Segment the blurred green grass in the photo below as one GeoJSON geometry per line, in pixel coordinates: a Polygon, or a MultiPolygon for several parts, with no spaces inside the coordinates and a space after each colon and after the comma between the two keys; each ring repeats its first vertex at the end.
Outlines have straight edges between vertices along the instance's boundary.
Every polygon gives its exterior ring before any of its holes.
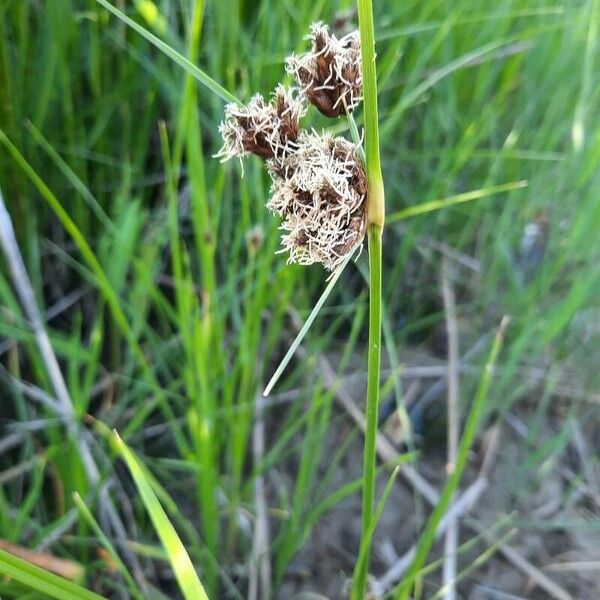
{"type": "MultiPolygon", "coordinates": [[[[254,464],[249,449],[256,399],[294,333],[287,315],[290,306],[306,315],[325,283],[322,269],[290,267],[278,253],[278,227],[264,209],[269,183],[261,164],[248,160],[243,180],[238,165],[215,161],[223,104],[168,59],[91,0],[0,0],[0,128],[40,179],[37,188],[4,145],[0,146],[0,184],[40,306],[48,315],[49,334],[63,369],[77,420],[89,413],[119,431],[174,501],[162,499],[211,595],[245,593],[246,579],[236,566],[248,563],[252,542],[247,513],[253,514],[255,477],[294,460],[296,480],[278,490],[272,510],[281,516],[271,547],[275,585],[282,583],[290,561],[316,525],[315,507],[329,504],[322,471],[340,462],[345,446],[334,460],[323,451],[332,422],[344,418],[334,410],[333,395],[315,374],[313,355],[333,347],[344,355],[337,376],[351,372],[350,357],[364,349],[364,283],[358,269],[350,267],[305,342],[309,357],[295,361],[280,389],[299,388],[298,401],[266,412],[274,426],[262,463],[254,464]],[[61,220],[48,202],[48,192],[65,211],[61,220]]],[[[528,186],[389,224],[384,239],[385,348],[389,365],[396,366],[405,343],[427,343],[444,317],[439,294],[440,250],[471,258],[453,272],[466,345],[491,332],[504,313],[513,316],[501,366],[490,391],[490,410],[502,415],[531,394],[532,382],[522,369],[541,365],[554,376],[544,380],[549,394],[560,374],[569,372],[583,391],[597,389],[598,333],[590,329],[598,309],[600,247],[598,65],[598,1],[568,2],[501,0],[493,5],[482,0],[400,2],[376,2],[383,168],[390,214],[433,200],[526,179],[528,186]]],[[[0,272],[0,333],[9,343],[3,345],[2,469],[25,464],[24,473],[0,486],[0,537],[35,548],[50,543],[53,552],[85,563],[92,587],[108,596],[127,597],[126,583],[113,577],[96,555],[93,534],[71,502],[77,491],[96,515],[102,517],[102,490],[90,484],[76,446],[59,419],[16,382],[24,381],[51,395],[53,389],[3,262],[0,272]],[[45,470],[29,465],[41,454],[45,470]]],[[[143,0],[118,5],[242,100],[272,90],[282,76],[284,56],[303,47],[302,37],[314,19],[355,28],[351,2],[156,0],[157,17],[143,0]]],[[[127,538],[148,547],[156,543],[142,506],[101,437],[93,445],[105,481],[133,521],[127,538]]],[[[553,406],[541,402],[530,435],[531,459],[513,483],[517,497],[547,459],[564,451],[563,435],[538,450],[536,441],[553,406]]],[[[596,409],[574,395],[567,416],[597,418],[596,409]]],[[[478,378],[463,378],[462,399],[467,405],[478,378]]],[[[397,377],[389,386],[401,403],[403,386],[397,377]]],[[[140,560],[147,573],[150,560],[142,551],[140,560]]],[[[306,123],[325,124],[311,112],[306,123]]]]}

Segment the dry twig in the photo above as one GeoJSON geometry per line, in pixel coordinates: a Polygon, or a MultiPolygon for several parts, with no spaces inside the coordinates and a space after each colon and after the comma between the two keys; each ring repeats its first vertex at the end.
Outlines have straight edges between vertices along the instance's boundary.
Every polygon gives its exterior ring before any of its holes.
{"type": "MultiPolygon", "coordinates": [[[[442,292],[446,317],[446,326],[448,343],[447,408],[447,428],[448,432],[447,445],[447,472],[449,476],[454,470],[459,440],[460,417],[459,408],[459,373],[458,369],[459,357],[458,329],[456,314],[456,303],[454,289],[450,280],[448,259],[444,256],[442,263],[442,292]]],[[[444,557],[443,578],[446,600],[456,600],[456,580],[458,533],[458,525],[457,520],[448,516],[444,550],[444,557]]]]}
{"type": "MultiPolygon", "coordinates": [[[[252,549],[250,560],[248,600],[257,600],[271,597],[271,567],[269,553],[269,528],[267,503],[265,489],[264,478],[262,474],[258,474],[255,479],[254,488],[256,511],[252,549]]],[[[255,400],[255,416],[252,439],[253,460],[255,465],[260,464],[264,454],[264,440],[265,436],[264,415],[264,405],[262,395],[255,400]]]]}

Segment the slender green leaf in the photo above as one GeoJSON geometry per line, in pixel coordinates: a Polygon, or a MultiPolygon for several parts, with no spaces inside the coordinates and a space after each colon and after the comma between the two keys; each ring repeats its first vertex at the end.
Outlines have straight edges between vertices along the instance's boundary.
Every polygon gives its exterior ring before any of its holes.
{"type": "Polygon", "coordinates": [[[432,212],[450,206],[484,198],[497,194],[527,187],[528,182],[523,180],[483,188],[462,193],[444,198],[421,203],[396,212],[386,216],[386,221],[389,223],[432,212]]]}
{"type": "Polygon", "coordinates": [[[105,534],[87,506],[79,494],[76,491],[73,495],[73,499],[80,513],[92,529],[117,566],[121,574],[127,582],[130,593],[138,600],[144,600],[144,597],[126,566],[121,559],[114,546],[105,534]]]}
{"type": "Polygon", "coordinates": [[[324,303],[333,290],[334,286],[344,270],[346,266],[354,254],[355,250],[354,248],[344,260],[330,278],[328,284],[312,310],[306,321],[294,340],[289,349],[272,376],[263,393],[264,398],[268,396],[281,376],[292,357],[304,338],[321,309],[324,303]]]}
{"type": "Polygon", "coordinates": [[[208,600],[208,597],[199,579],[195,569],[183,544],[161,505],[134,454],[115,431],[113,438],[114,446],[127,465],[157,533],[166,551],[179,586],[186,600],[208,600]]]}
{"type": "Polygon", "coordinates": [[[162,52],[196,79],[214,94],[226,102],[233,103],[239,103],[237,98],[190,61],[166,43],[130,18],[124,13],[106,0],[95,0],[102,6],[118,18],[129,27],[134,30],[162,52]]]}
{"type": "Polygon", "coordinates": [[[29,563],[3,550],[0,550],[0,573],[14,579],[31,588],[59,600],[104,600],[103,597],[53,573],[46,571],[35,565],[29,563]]]}
{"type": "Polygon", "coordinates": [[[387,502],[400,467],[396,466],[389,477],[381,497],[378,503],[367,532],[362,537],[354,574],[352,588],[352,593],[351,598],[361,600],[364,593],[361,587],[362,583],[359,578],[362,570],[367,568],[365,562],[370,553],[373,536],[387,502]]]}
{"type": "Polygon", "coordinates": [[[502,346],[505,332],[509,319],[504,317],[498,329],[487,361],[483,371],[471,410],[467,419],[456,457],[454,470],[448,479],[437,504],[419,540],[414,560],[407,571],[404,579],[398,590],[397,600],[407,600],[410,595],[410,591],[424,564],[435,539],[437,528],[448,508],[459,483],[467,463],[468,456],[484,411],[492,378],[493,369],[502,346]]]}

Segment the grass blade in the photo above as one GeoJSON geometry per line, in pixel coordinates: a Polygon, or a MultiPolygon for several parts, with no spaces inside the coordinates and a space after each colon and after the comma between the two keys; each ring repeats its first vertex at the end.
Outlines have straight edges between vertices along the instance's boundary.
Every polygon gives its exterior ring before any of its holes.
{"type": "Polygon", "coordinates": [[[106,0],[96,0],[96,2],[106,9],[129,27],[134,30],[182,68],[204,86],[214,94],[226,102],[231,103],[239,103],[237,98],[203,71],[166,43],[130,18],[124,13],[106,0]]]}
{"type": "MultiPolygon", "coordinates": [[[[430,74],[419,84],[411,90],[407,92],[393,109],[387,116],[381,132],[383,140],[387,140],[393,132],[405,110],[421,97],[427,91],[449,75],[489,55],[502,48],[508,47],[516,42],[520,41],[518,37],[514,37],[509,39],[495,40],[475,50],[457,58],[446,65],[434,71],[430,74]]],[[[522,51],[528,46],[523,46],[521,50],[522,51]]]]}
{"type": "Polygon", "coordinates": [[[361,583],[358,578],[361,571],[367,569],[365,562],[370,553],[372,539],[396,479],[400,466],[396,466],[389,477],[370,524],[369,528],[362,538],[353,578],[352,593],[351,597],[355,600],[361,600],[362,596],[362,589],[360,589],[361,583]]]}
{"type": "Polygon", "coordinates": [[[144,596],[139,589],[135,581],[120,557],[114,546],[104,532],[79,494],[76,491],[73,495],[74,502],[80,513],[96,535],[101,543],[110,555],[117,567],[128,584],[128,588],[132,596],[137,600],[144,600],[144,596]]]}
{"type": "MultiPolygon", "coordinates": [[[[159,403],[166,416],[175,422],[175,418],[164,396],[154,373],[147,360],[134,331],[130,327],[128,319],[120,304],[119,296],[113,288],[105,271],[85,236],[55,195],[1,128],[0,130],[0,143],[4,145],[12,157],[38,190],[70,236],[93,273],[100,291],[104,297],[111,311],[114,320],[127,340],[141,368],[148,380],[157,390],[159,403]]],[[[176,424],[174,431],[180,448],[186,448],[187,443],[181,429],[176,424]]],[[[138,412],[138,417],[144,416],[144,410],[138,412]]]]}
{"type": "Polygon", "coordinates": [[[208,597],[198,577],[195,569],[184,546],[161,505],[134,454],[115,431],[112,441],[114,446],[127,465],[156,531],[164,547],[180,588],[186,600],[208,600],[208,597]]]}
{"type": "Polygon", "coordinates": [[[46,595],[59,600],[105,600],[103,597],[76,584],[27,562],[7,552],[0,550],[0,573],[46,595]]]}
{"type": "Polygon", "coordinates": [[[485,198],[497,194],[527,187],[528,183],[526,180],[522,180],[473,190],[444,198],[421,203],[396,212],[386,216],[386,220],[388,223],[402,220],[432,212],[450,206],[471,201],[485,198]]]}
{"type": "MultiPolygon", "coordinates": [[[[491,559],[501,546],[507,542],[516,535],[517,529],[513,528],[493,543],[481,554],[475,558],[469,566],[459,573],[454,581],[455,584],[463,580],[469,575],[491,559]]],[[[439,600],[447,596],[449,590],[449,586],[445,585],[437,591],[431,600],[439,600]]]]}
{"type": "Polygon", "coordinates": [[[294,340],[285,356],[282,360],[265,388],[263,395],[265,398],[269,395],[284,371],[298,347],[301,343],[321,309],[324,303],[332,291],[336,283],[350,260],[354,254],[355,249],[348,253],[347,257],[332,275],[327,286],[315,305],[306,321],[294,340]]]}
{"type": "Polygon", "coordinates": [[[26,120],[25,125],[35,140],[57,166],[72,186],[79,193],[98,219],[109,232],[117,233],[114,225],[98,201],[83,182],[30,120],[26,120]]]}

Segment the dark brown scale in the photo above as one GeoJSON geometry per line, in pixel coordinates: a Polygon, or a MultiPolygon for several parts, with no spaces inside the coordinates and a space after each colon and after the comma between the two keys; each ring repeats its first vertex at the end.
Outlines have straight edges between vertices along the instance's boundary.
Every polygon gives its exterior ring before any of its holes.
{"type": "Polygon", "coordinates": [[[326,46],[328,42],[328,37],[323,31],[319,31],[315,36],[313,43],[313,51],[317,53],[321,52],[326,46]]]}
{"type": "Polygon", "coordinates": [[[287,211],[288,214],[293,214],[300,218],[305,218],[313,210],[314,199],[311,192],[304,190],[294,190],[295,198],[295,202],[291,203],[287,211]]]}
{"type": "Polygon", "coordinates": [[[344,107],[341,103],[334,107],[336,101],[335,96],[333,99],[331,93],[335,90],[317,90],[309,89],[306,93],[308,99],[322,114],[330,118],[334,118],[338,117],[344,113],[344,107]]]}
{"type": "MultiPolygon", "coordinates": [[[[273,113],[273,129],[278,122],[279,124],[279,134],[280,142],[277,157],[280,159],[283,153],[283,149],[289,141],[296,141],[299,134],[299,123],[297,118],[294,118],[292,111],[288,110],[290,105],[286,104],[284,95],[277,95],[275,106],[270,106],[273,113]]],[[[273,130],[266,132],[262,131],[256,132],[250,118],[244,115],[240,115],[235,117],[238,123],[244,131],[244,135],[242,141],[243,146],[246,151],[266,159],[275,158],[275,153],[268,141],[268,137],[272,134],[273,130]]]]}
{"type": "Polygon", "coordinates": [[[244,135],[242,141],[243,146],[246,151],[264,158],[273,158],[274,154],[270,146],[265,137],[264,133],[256,133],[253,128],[250,118],[243,116],[236,116],[235,118],[244,131],[244,135]]]}
{"type": "Polygon", "coordinates": [[[334,59],[334,55],[330,52],[329,52],[318,55],[316,58],[315,64],[318,80],[323,84],[328,79],[332,72],[332,66],[334,59]]]}
{"type": "Polygon", "coordinates": [[[358,242],[364,236],[366,228],[366,216],[363,208],[361,207],[360,212],[354,216],[351,217],[350,222],[347,229],[355,234],[350,236],[348,240],[334,247],[334,250],[337,255],[343,256],[349,252],[358,242]]]}
{"type": "Polygon", "coordinates": [[[353,189],[357,191],[361,195],[366,195],[367,191],[367,185],[366,176],[363,169],[361,164],[357,162],[355,167],[353,171],[353,176],[350,183],[353,189]]]}
{"type": "Polygon", "coordinates": [[[296,236],[294,240],[295,244],[299,247],[303,247],[307,246],[309,239],[308,235],[303,231],[300,231],[296,236]]]}
{"type": "Polygon", "coordinates": [[[243,140],[243,145],[245,150],[251,153],[266,159],[272,158],[274,157],[274,153],[270,146],[266,141],[262,135],[254,136],[248,133],[243,140]]]}
{"type": "MultiPolygon", "coordinates": [[[[342,69],[342,75],[345,80],[350,82],[354,82],[358,79],[359,75],[359,71],[357,66],[352,64],[346,64],[342,69]]],[[[360,93],[360,89],[358,88],[356,93],[360,93]]]]}
{"type": "Polygon", "coordinates": [[[340,198],[339,194],[334,191],[330,186],[327,186],[322,189],[320,194],[320,198],[330,205],[338,205],[340,202],[340,198]]]}
{"type": "MultiPolygon", "coordinates": [[[[327,44],[327,40],[321,32],[316,37],[313,43],[313,52],[318,55],[314,60],[313,69],[314,75],[306,68],[299,69],[298,76],[302,87],[306,89],[306,95],[309,100],[321,113],[330,118],[338,117],[346,113],[346,109],[340,98],[347,92],[348,84],[341,81],[336,82],[335,75],[332,78],[334,57],[332,52],[321,53],[327,44]],[[333,89],[321,89],[324,85],[333,86],[333,89]]],[[[360,94],[360,86],[357,82],[359,75],[358,70],[355,66],[349,65],[343,70],[344,77],[350,84],[356,95],[360,94]]]]}
{"type": "Polygon", "coordinates": [[[286,104],[284,96],[278,95],[276,102],[276,111],[281,123],[280,130],[282,143],[289,141],[296,141],[299,134],[299,124],[298,120],[293,118],[291,111],[289,111],[289,105],[286,104]]]}
{"type": "Polygon", "coordinates": [[[283,146],[289,141],[296,141],[298,137],[299,132],[298,121],[294,122],[291,118],[287,118],[287,114],[281,121],[280,132],[280,137],[283,146]]]}

